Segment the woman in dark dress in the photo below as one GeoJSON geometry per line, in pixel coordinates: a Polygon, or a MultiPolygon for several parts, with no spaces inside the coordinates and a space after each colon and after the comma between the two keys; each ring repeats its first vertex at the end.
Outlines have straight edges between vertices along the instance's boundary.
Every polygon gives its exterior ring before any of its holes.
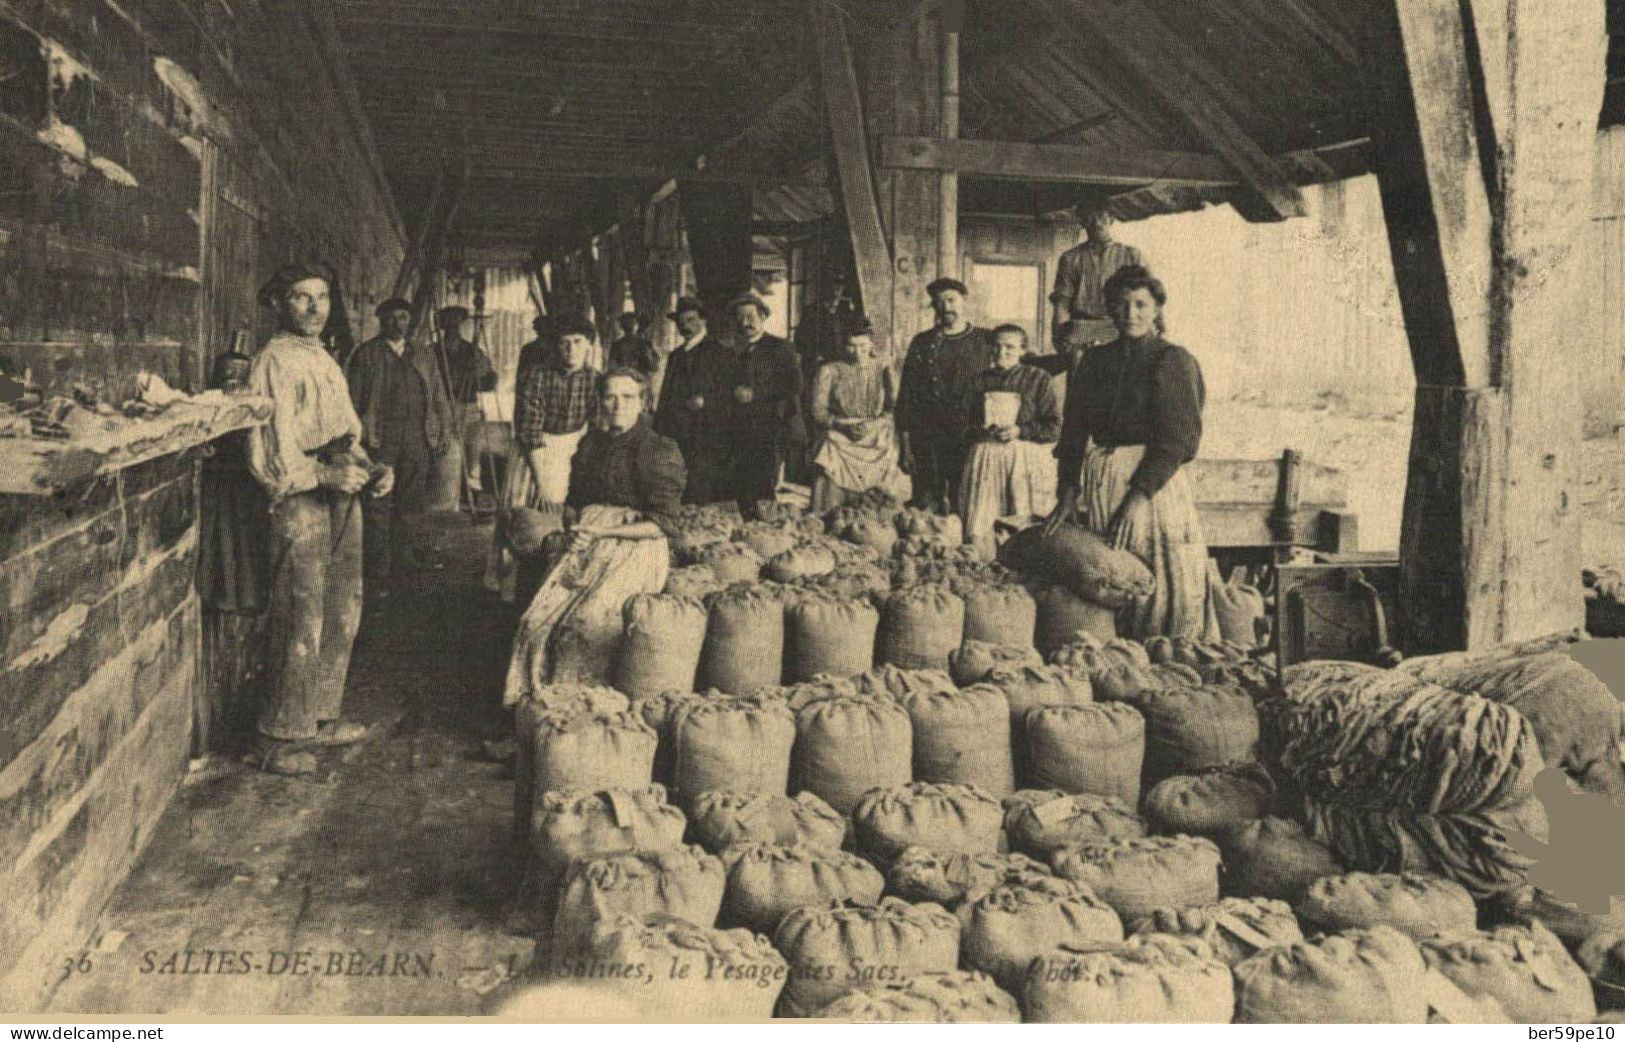
{"type": "Polygon", "coordinates": [[[509,668],[503,703],[510,706],[546,685],[562,683],[607,684],[611,681],[625,603],[637,594],[658,592],[665,587],[669,566],[668,537],[681,504],[687,474],[677,443],[651,429],[646,414],[649,392],[646,376],[634,369],[614,369],[599,379],[600,414],[606,425],[585,435],[575,457],[567,500],[567,540],[558,559],[521,620],[509,668]]]}
{"type": "Polygon", "coordinates": [[[1045,525],[1049,532],[1073,518],[1146,562],[1157,581],[1153,596],[1122,611],[1117,622],[1120,634],[1140,638],[1156,634],[1218,640],[1217,618],[1208,598],[1206,546],[1185,466],[1195,458],[1200,443],[1205,387],[1199,365],[1189,351],[1162,338],[1158,327],[1167,298],[1164,286],[1141,265],[1123,267],[1106,282],[1105,296],[1120,336],[1112,343],[1086,352],[1069,378],[1060,439],[1055,452],[1058,462],[1058,503],[1045,525]]]}

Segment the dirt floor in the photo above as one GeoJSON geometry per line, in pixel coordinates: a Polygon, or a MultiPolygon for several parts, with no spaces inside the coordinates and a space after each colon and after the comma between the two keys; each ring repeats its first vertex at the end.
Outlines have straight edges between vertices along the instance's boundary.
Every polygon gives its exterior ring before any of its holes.
{"type": "Polygon", "coordinates": [[[215,758],[189,777],[143,858],[104,914],[84,972],[71,974],[57,989],[47,1009],[60,1013],[255,1015],[465,1015],[480,1012],[485,992],[529,961],[532,943],[501,928],[519,865],[509,842],[513,787],[506,767],[485,760],[481,742],[509,736],[498,700],[512,623],[505,610],[479,587],[477,569],[490,529],[462,528],[445,536],[441,589],[367,620],[357,647],[345,711],[374,728],[362,745],[323,754],[323,771],[314,780],[281,778],[254,771],[235,759],[215,758]]]}

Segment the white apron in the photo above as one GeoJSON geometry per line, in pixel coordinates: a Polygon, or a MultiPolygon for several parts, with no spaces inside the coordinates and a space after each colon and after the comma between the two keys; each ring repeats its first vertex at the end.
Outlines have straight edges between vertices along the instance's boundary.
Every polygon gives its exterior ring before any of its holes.
{"type": "Polygon", "coordinates": [[[1017,439],[1010,442],[985,441],[976,443],[968,453],[959,485],[956,508],[963,522],[965,543],[975,547],[983,560],[992,560],[995,553],[994,525],[998,518],[1014,515],[1046,516],[1055,508],[1057,494],[1057,477],[1051,445],[1017,439]]]}

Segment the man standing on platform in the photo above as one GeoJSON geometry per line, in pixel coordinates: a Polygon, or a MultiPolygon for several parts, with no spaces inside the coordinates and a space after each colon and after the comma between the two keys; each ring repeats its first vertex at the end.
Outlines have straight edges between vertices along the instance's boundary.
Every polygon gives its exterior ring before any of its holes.
{"type": "Polygon", "coordinates": [[[704,307],[696,298],[682,297],[669,317],[677,325],[682,341],[669,353],[654,424],[656,432],[676,441],[684,458],[687,471],[684,503],[709,504],[732,498],[734,455],[731,406],[737,363],[732,351],[709,335],[704,307]]]}
{"type": "Polygon", "coordinates": [[[1143,255],[1137,248],[1115,241],[1112,232],[1114,220],[1104,200],[1088,200],[1079,204],[1076,213],[1086,233],[1086,241],[1064,252],[1058,261],[1054,288],[1050,298],[1052,305],[1051,340],[1056,354],[1029,357],[1024,361],[1054,375],[1071,371],[1084,350],[1112,342],[1119,334],[1108,313],[1104,292],[1105,282],[1120,268],[1132,265],[1145,266],[1143,255]]]}
{"type": "Polygon", "coordinates": [[[363,519],[357,498],[364,490],[376,498],[390,494],[395,476],[387,465],[375,465],[359,441],[363,432],[342,371],[319,337],[329,318],[332,275],[324,266],[295,264],[280,269],[262,292],[262,301],[277,310],[279,330],[253,360],[247,389],[274,402],[270,423],[249,431],[249,469],[270,499],[272,581],[266,703],[257,723],[262,768],[281,774],[306,775],[318,770],[310,746],[350,745],[365,736],[366,727],[339,719],[351,653],[361,614],[363,519]]]}
{"type": "Polygon", "coordinates": [[[442,308],[437,316],[437,326],[441,333],[441,354],[444,361],[451,400],[457,415],[457,432],[463,449],[463,466],[467,487],[471,493],[481,489],[480,465],[484,417],[479,404],[479,393],[495,390],[497,375],[488,357],[478,345],[463,338],[461,331],[469,316],[467,309],[460,306],[442,308]]]}
{"type": "Polygon", "coordinates": [[[989,331],[973,326],[967,318],[968,288],[955,278],[939,278],[926,286],[936,318],[934,327],[914,336],[904,358],[896,408],[896,424],[900,437],[900,465],[913,481],[912,506],[944,514],[953,511],[964,453],[962,434],[964,402],[975,381],[993,364],[994,346],[989,331]]]}
{"type": "Polygon", "coordinates": [[[610,346],[606,371],[618,368],[627,368],[639,371],[652,380],[659,366],[659,356],[650,340],[642,335],[642,319],[637,313],[622,313],[616,320],[623,335],[610,346]]]}
{"type": "Polygon", "coordinates": [[[366,503],[365,514],[368,536],[363,545],[368,599],[381,600],[422,566],[420,520],[428,506],[436,462],[449,450],[456,423],[436,361],[427,349],[408,343],[412,309],[406,300],[392,298],[377,306],[381,332],[355,349],[347,373],[351,397],[362,424],[362,444],[373,459],[391,466],[395,475],[392,495],[366,503]]]}
{"type": "Polygon", "coordinates": [[[728,307],[740,333],[738,371],[732,393],[736,422],[735,496],[742,516],[753,519],[759,515],[761,502],[774,500],[783,463],[791,447],[805,445],[806,437],[801,412],[802,373],[796,352],[786,340],[766,332],[765,324],[771,310],[759,296],[747,292],[735,298],[728,307]]]}

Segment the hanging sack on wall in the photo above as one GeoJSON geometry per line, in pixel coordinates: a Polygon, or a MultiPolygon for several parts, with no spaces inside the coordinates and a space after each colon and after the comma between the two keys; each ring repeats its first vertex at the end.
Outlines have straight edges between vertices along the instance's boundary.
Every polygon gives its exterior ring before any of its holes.
{"type": "Polygon", "coordinates": [[[1124,703],[1038,706],[1028,711],[1022,725],[1027,754],[1023,761],[1029,775],[1023,780],[1029,787],[1117,797],[1134,806],[1138,803],[1146,738],[1145,723],[1136,710],[1124,703]]]}
{"type": "Polygon", "coordinates": [[[962,922],[961,959],[966,966],[988,973],[1004,989],[1018,992],[1031,961],[1065,945],[1117,944],[1124,940],[1123,927],[1115,912],[1087,888],[1056,877],[1041,877],[1020,885],[1001,885],[958,907],[957,913],[962,922]]]}
{"type": "Polygon", "coordinates": [[[698,843],[715,854],[733,846],[760,844],[797,845],[811,849],[838,850],[844,845],[849,827],[846,819],[813,793],[803,792],[792,797],[778,794],[707,791],[692,799],[690,806],[693,836],[698,843]]]}
{"type": "Polygon", "coordinates": [[[1014,997],[999,989],[989,976],[980,972],[957,970],[946,973],[919,976],[872,990],[856,989],[849,991],[813,1015],[817,1018],[849,1023],[899,1023],[922,1024],[951,1023],[1020,1023],[1020,1009],[1014,997]]]}
{"type": "Polygon", "coordinates": [[[786,613],[786,637],[785,678],[788,683],[808,682],[819,675],[852,676],[868,670],[872,666],[879,613],[866,599],[843,600],[833,595],[809,591],[802,594],[791,603],[786,613]]]}
{"type": "Polygon", "coordinates": [[[677,707],[670,729],[674,739],[673,770],[676,799],[685,806],[702,793],[712,790],[780,795],[787,792],[792,748],[796,737],[795,719],[779,694],[762,691],[753,694],[685,702],[677,707]]]}
{"type": "Polygon", "coordinates": [[[792,845],[763,844],[732,848],[723,856],[728,863],[727,888],[721,919],[722,925],[742,927],[770,936],[787,913],[800,906],[824,906],[836,901],[869,906],[879,902],[885,885],[884,877],[872,864],[857,855],[843,851],[792,845]]]}
{"type": "Polygon", "coordinates": [[[1003,848],[1002,809],[997,799],[972,785],[917,782],[869,791],[858,801],[852,813],[856,849],[886,866],[909,846],[922,846],[944,853],[997,853],[1003,848]]]}
{"type": "Polygon", "coordinates": [[[1057,789],[1040,790],[1028,789],[1019,791],[1003,800],[1005,833],[1012,848],[1047,862],[1057,851],[1086,842],[1100,841],[1122,836],[1143,836],[1146,831],[1145,823],[1135,815],[1132,806],[1121,798],[1084,793],[1070,794],[1057,789]]]}
{"type": "Polygon", "coordinates": [[[1122,944],[1102,950],[1073,952],[1061,947],[1036,959],[1029,966],[1020,997],[1026,1023],[1165,1023],[1174,1024],[1229,1023],[1235,999],[1229,968],[1199,939],[1161,935],[1132,936],[1122,944]]]}
{"type": "Polygon", "coordinates": [[[620,646],[615,676],[617,688],[631,697],[656,694],[670,690],[693,690],[707,626],[707,608],[697,600],[665,594],[640,594],[628,601],[624,610],[625,633],[620,646]]]}
{"type": "Polygon", "coordinates": [[[863,795],[871,789],[907,784],[912,776],[912,731],[907,713],[891,699],[858,696],[838,696],[817,701],[803,707],[796,715],[797,736],[793,754],[796,791],[812,791],[840,813],[849,814],[863,795]]]}
{"type": "Polygon", "coordinates": [[[1219,959],[1232,967],[1262,950],[1278,945],[1294,943],[1304,938],[1292,909],[1285,902],[1263,898],[1226,897],[1214,904],[1159,909],[1141,924],[1137,932],[1141,934],[1157,933],[1198,938],[1207,943],[1219,959]]]}
{"type": "Polygon", "coordinates": [[[725,877],[722,861],[696,847],[678,847],[663,851],[623,853],[575,861],[567,873],[554,922],[551,951],[558,954],[588,954],[597,925],[621,913],[642,918],[649,915],[663,915],[708,927],[714,925],[723,901],[725,877]]]}
{"type": "Polygon", "coordinates": [[[1186,836],[1159,836],[1155,837],[1122,837],[1063,850],[1055,855],[1052,866],[1058,876],[1086,885],[1117,911],[1127,929],[1132,931],[1160,907],[1181,908],[1218,901],[1220,852],[1210,840],[1186,836]]]}
{"type": "Polygon", "coordinates": [[[1001,885],[1021,885],[1054,875],[1047,865],[1016,853],[953,853],[938,851],[922,846],[905,848],[892,862],[887,873],[887,893],[913,903],[931,902],[952,910],[957,908],[965,901],[1001,885]]]}
{"type": "Polygon", "coordinates": [[[964,604],[945,585],[916,586],[893,593],[887,600],[882,616],[877,641],[877,661],[909,669],[947,669],[950,655],[960,644],[964,626],[964,604]]]}
{"type": "Polygon", "coordinates": [[[930,904],[912,905],[888,896],[875,905],[832,904],[796,908],[785,915],[774,935],[774,945],[790,964],[790,979],[781,997],[781,1015],[793,1017],[809,1016],[853,987],[875,988],[920,974],[950,972],[958,968],[960,921],[941,907],[930,904]]]}
{"type": "Polygon", "coordinates": [[[912,693],[901,700],[912,724],[914,779],[925,782],[961,783],[976,786],[990,795],[1002,798],[1015,790],[1008,703],[1001,689],[988,684],[978,684],[956,690],[938,690],[912,693]]]}
{"type": "Polygon", "coordinates": [[[761,687],[778,685],[781,677],[784,648],[785,607],[777,591],[751,587],[735,587],[716,595],[711,601],[708,625],[698,673],[698,686],[715,688],[733,694],[744,694],[761,687]]]}

